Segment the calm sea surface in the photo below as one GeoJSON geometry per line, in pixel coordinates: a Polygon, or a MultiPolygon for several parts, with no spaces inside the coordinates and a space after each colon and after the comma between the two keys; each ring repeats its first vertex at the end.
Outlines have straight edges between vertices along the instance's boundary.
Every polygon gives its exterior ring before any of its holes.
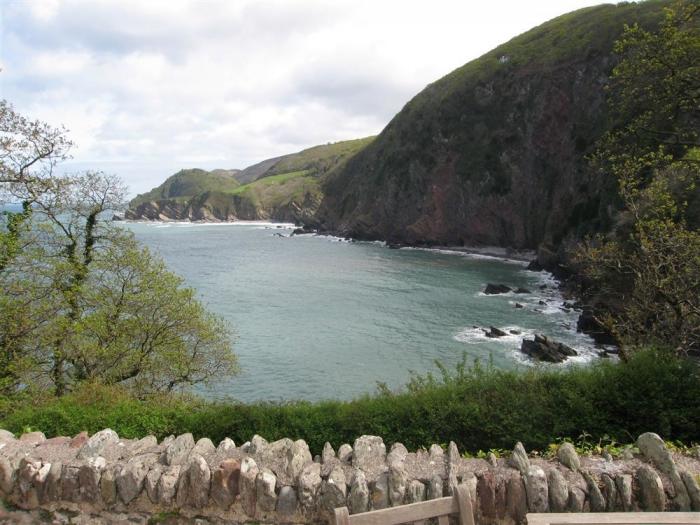
{"type": "Polygon", "coordinates": [[[160,254],[171,268],[196,289],[206,306],[228,320],[236,335],[235,349],[243,372],[235,378],[223,380],[201,392],[209,398],[233,397],[242,400],[270,400],[348,398],[375,391],[377,382],[385,382],[391,387],[404,386],[412,371],[434,370],[436,359],[449,366],[458,362],[463,354],[503,367],[525,366],[527,362],[519,352],[521,339],[536,332],[549,335],[584,352],[575,362],[587,361],[593,357],[592,340],[575,332],[576,313],[561,310],[562,301],[546,274],[527,271],[522,263],[472,256],[411,249],[389,249],[377,243],[347,243],[331,237],[307,235],[290,237],[291,227],[267,224],[127,223],[138,239],[160,254]],[[530,288],[533,294],[485,296],[481,293],[487,281],[530,288]],[[479,328],[492,326],[523,332],[500,339],[487,339],[479,328]],[[521,310],[514,307],[516,301],[525,306],[521,310]]]}

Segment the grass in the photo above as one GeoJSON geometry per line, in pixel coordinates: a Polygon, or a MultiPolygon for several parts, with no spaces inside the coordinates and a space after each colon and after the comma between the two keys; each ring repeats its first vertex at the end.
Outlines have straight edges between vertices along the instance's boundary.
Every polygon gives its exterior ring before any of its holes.
{"type": "Polygon", "coordinates": [[[129,203],[132,208],[144,202],[155,201],[166,199],[170,199],[181,202],[202,193],[212,191],[221,191],[225,192],[233,190],[240,185],[231,171],[221,170],[207,171],[195,168],[182,170],[168,178],[163,184],[144,194],[139,195],[129,203]]]}
{"type": "MultiPolygon", "coordinates": [[[[158,187],[133,199],[129,206],[133,208],[147,201],[169,201],[185,205],[190,202],[195,207],[206,207],[225,216],[244,208],[249,211],[255,209],[256,215],[262,217],[273,215],[275,210],[288,206],[292,203],[300,204],[310,202],[317,207],[322,197],[319,180],[326,172],[340,165],[372,141],[373,136],[361,139],[345,141],[316,146],[281,158],[264,169],[257,180],[242,185],[234,176],[247,177],[246,170],[236,173],[224,170],[214,170],[210,172],[198,169],[183,170],[170,177],[158,187]]],[[[248,169],[256,169],[257,165],[248,169]]]]}
{"type": "Polygon", "coordinates": [[[438,376],[417,376],[399,393],[380,388],[378,393],[347,401],[267,403],[209,402],[189,397],[159,397],[140,401],[117,389],[92,385],[59,399],[47,398],[12,403],[0,417],[0,427],[17,433],[30,426],[49,435],[73,435],[83,430],[94,432],[108,426],[129,439],[150,434],[160,437],[188,432],[198,437],[207,436],[216,442],[227,436],[242,444],[258,433],[270,441],[284,437],[306,439],[314,453],[320,453],[326,440],[336,447],[363,434],[381,435],[387,444],[402,441],[410,450],[455,440],[461,451],[473,454],[490,450],[510,451],[517,440],[528,448],[544,451],[566,439],[585,440],[591,444],[632,443],[642,432],[655,431],[666,439],[686,443],[700,442],[700,371],[697,362],[675,360],[647,351],[625,365],[602,361],[590,366],[560,370],[549,368],[514,371],[497,370],[490,367],[461,365],[438,376]]]}

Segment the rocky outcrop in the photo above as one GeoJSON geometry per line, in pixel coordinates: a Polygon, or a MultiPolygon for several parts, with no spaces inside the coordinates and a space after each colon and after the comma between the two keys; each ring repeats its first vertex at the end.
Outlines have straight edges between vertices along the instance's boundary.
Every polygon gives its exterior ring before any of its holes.
{"type": "Polygon", "coordinates": [[[509,293],[513,290],[509,287],[502,284],[498,284],[488,283],[483,293],[489,295],[509,293]]]}
{"type": "Polygon", "coordinates": [[[318,215],[319,227],[338,235],[395,242],[447,245],[484,245],[536,249],[540,246],[558,247],[565,238],[608,228],[615,210],[615,182],[588,168],[587,158],[608,126],[605,89],[616,60],[612,46],[627,24],[651,25],[663,16],[664,2],[597,6],[565,15],[526,32],[427,86],[398,113],[372,144],[329,175],[324,185],[325,198],[318,215]]]}
{"type": "Polygon", "coordinates": [[[342,445],[337,456],[329,443],[314,463],[304,441],[284,439],[269,443],[258,435],[241,448],[228,439],[216,447],[206,438],[195,442],[190,434],[167,438],[158,444],[153,436],[138,440],[124,440],[108,429],[84,439],[54,438],[48,440],[36,432],[19,437],[0,431],[0,499],[18,507],[16,511],[0,510],[0,521],[39,523],[43,516],[72,516],[77,523],[147,522],[163,515],[179,516],[177,523],[263,522],[268,523],[327,523],[336,507],[347,506],[352,514],[451,495],[458,484],[465,484],[472,498],[477,524],[523,524],[526,512],[700,510],[700,496],[696,478],[700,472],[700,459],[671,452],[656,434],[641,435],[638,442],[640,454],[625,460],[578,456],[572,445],[562,444],[557,453],[558,461],[529,456],[519,442],[507,462],[494,456],[490,460],[462,458],[453,442],[445,450],[437,445],[411,453],[402,444],[393,444],[389,454],[381,437],[360,436],[353,447],[342,445]]]}
{"type": "Polygon", "coordinates": [[[533,340],[529,340],[523,339],[521,346],[521,351],[536,360],[556,363],[560,363],[568,359],[569,357],[578,355],[576,351],[568,346],[550,339],[542,335],[536,334],[533,340]]]}

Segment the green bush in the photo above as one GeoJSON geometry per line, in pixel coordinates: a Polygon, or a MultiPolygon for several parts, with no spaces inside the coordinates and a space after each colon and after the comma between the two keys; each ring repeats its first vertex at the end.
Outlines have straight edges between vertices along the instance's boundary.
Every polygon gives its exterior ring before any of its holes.
{"type": "Polygon", "coordinates": [[[396,393],[381,388],[378,394],[349,401],[266,403],[209,402],[187,397],[159,397],[141,401],[112,388],[93,386],[61,398],[32,403],[17,403],[0,420],[0,426],[18,433],[28,427],[42,430],[48,435],[71,435],[83,430],[91,433],[109,426],[125,437],[139,437],[150,433],[162,438],[167,435],[191,432],[197,437],[207,436],[216,442],[227,436],[240,444],[258,433],[270,441],[284,437],[306,439],[314,453],[319,453],[327,440],[336,447],[363,434],[381,435],[387,443],[402,442],[410,449],[455,441],[461,450],[474,453],[479,450],[510,449],[518,439],[529,449],[545,450],[550,443],[585,434],[589,440],[613,439],[619,442],[633,442],[641,432],[655,431],[666,439],[689,443],[700,441],[700,371],[696,362],[663,357],[653,352],[644,352],[624,364],[603,361],[590,366],[562,369],[538,368],[522,371],[506,371],[480,366],[459,366],[438,376],[415,377],[403,391],[396,393]]]}

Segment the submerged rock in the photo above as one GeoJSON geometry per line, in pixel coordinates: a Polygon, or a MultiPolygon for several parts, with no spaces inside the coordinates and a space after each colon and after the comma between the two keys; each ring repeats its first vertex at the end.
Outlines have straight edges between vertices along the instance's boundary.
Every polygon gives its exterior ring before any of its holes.
{"type": "Polygon", "coordinates": [[[495,294],[502,294],[507,293],[512,291],[510,287],[502,284],[498,284],[488,283],[484,291],[484,294],[492,295],[495,294]]]}
{"type": "Polygon", "coordinates": [[[493,338],[497,338],[506,336],[508,334],[502,330],[493,326],[491,326],[488,331],[484,329],[484,332],[486,336],[486,337],[493,338]]]}
{"type": "Polygon", "coordinates": [[[534,340],[522,340],[521,351],[527,355],[537,360],[558,363],[565,361],[569,357],[579,355],[575,350],[561,343],[551,340],[544,336],[536,334],[534,340]]]}

